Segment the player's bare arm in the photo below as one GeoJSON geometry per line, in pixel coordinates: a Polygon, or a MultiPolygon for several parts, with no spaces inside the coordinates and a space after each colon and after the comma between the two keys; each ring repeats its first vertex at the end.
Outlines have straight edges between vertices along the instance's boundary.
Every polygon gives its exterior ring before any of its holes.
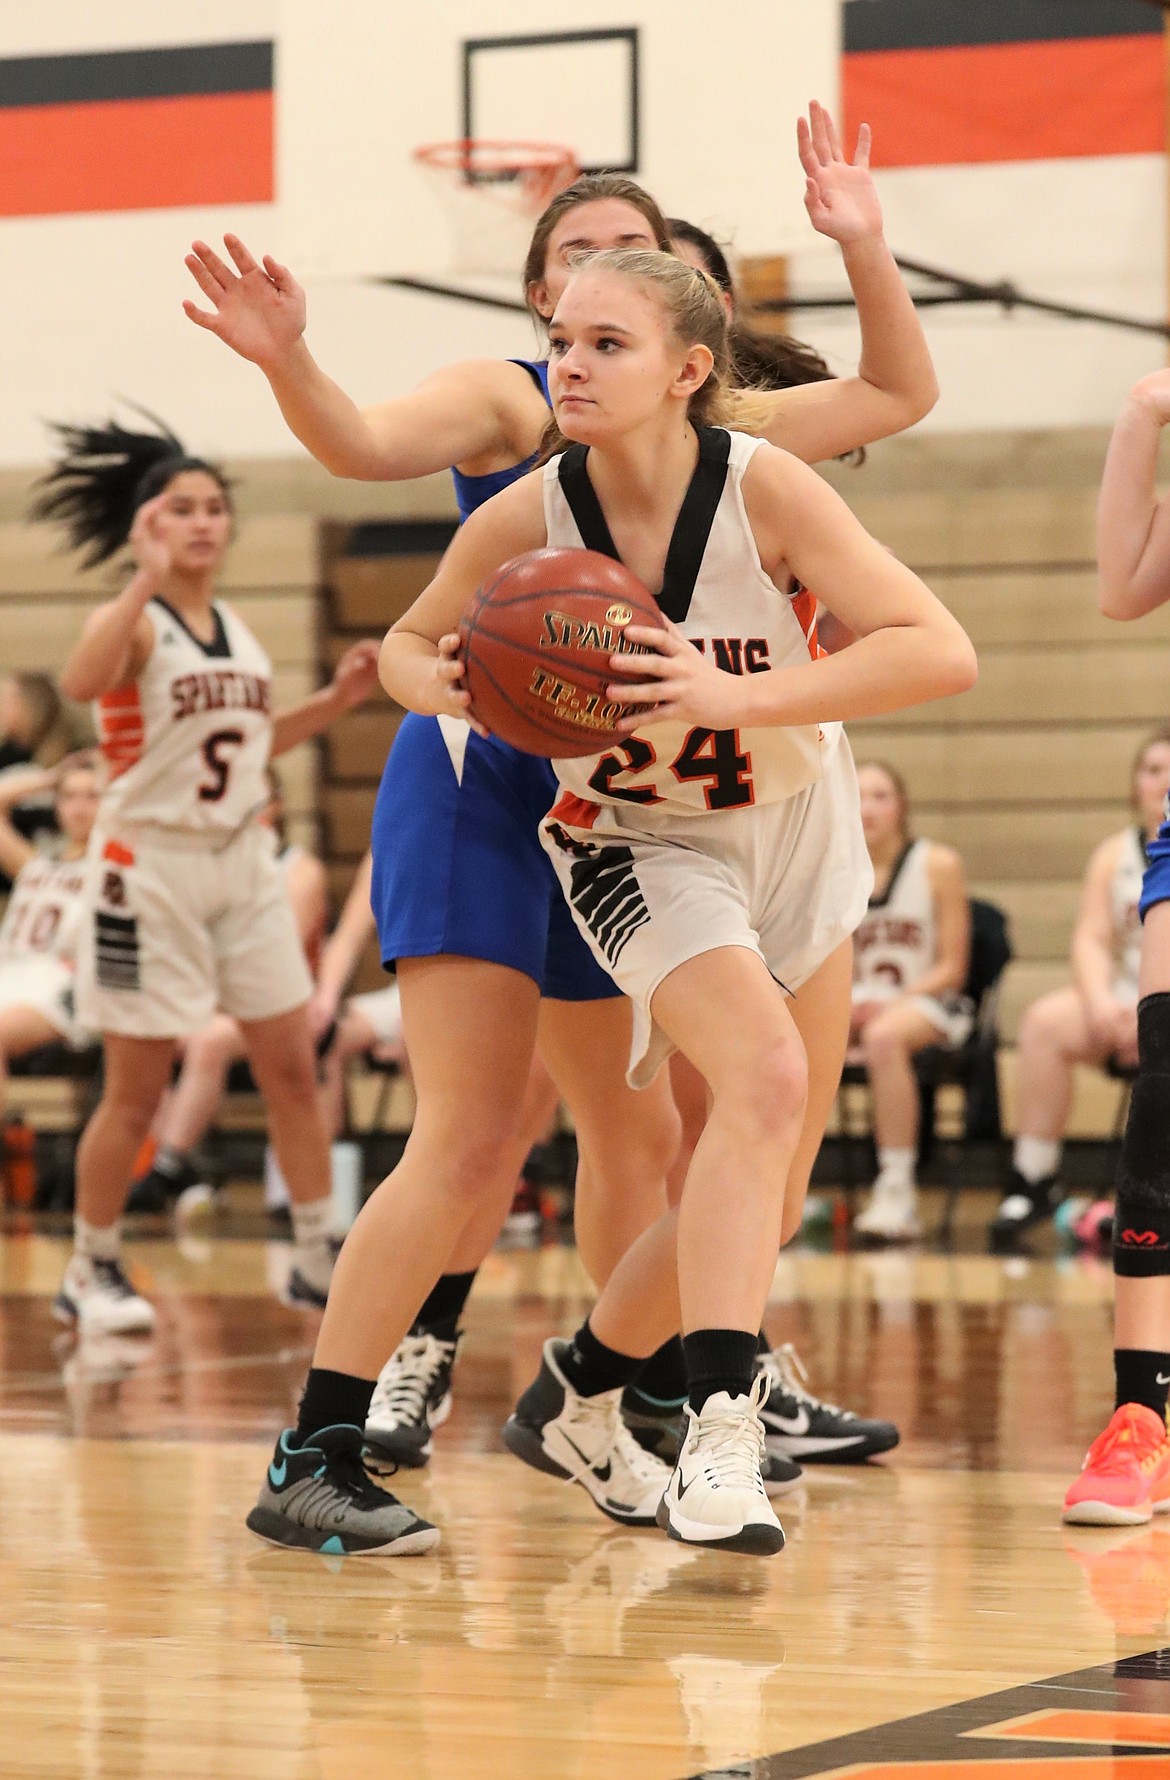
{"type": "Polygon", "coordinates": [[[1124,833],[1109,837],[1096,848],[1086,869],[1071,946],[1073,981],[1085,1005],[1092,1034],[1100,1044],[1112,1046],[1118,1042],[1121,1020],[1127,1012],[1114,992],[1115,968],[1112,886],[1119,859],[1126,837],[1124,833]]]}
{"type": "Polygon", "coordinates": [[[1170,595],[1170,499],[1157,499],[1156,482],[1159,443],[1163,427],[1170,421],[1170,370],[1162,370],[1140,380],[1132,389],[1111,436],[1098,500],[1097,519],[1097,549],[1099,573],[1098,607],[1106,617],[1124,621],[1138,618],[1162,605],[1170,595]]]}
{"type": "Polygon", "coordinates": [[[353,644],[341,657],[329,684],[299,703],[273,715],[270,757],[276,757],[301,742],[319,734],[340,716],[364,702],[373,692],[377,684],[377,645],[371,640],[353,644]]]}
{"type": "Polygon", "coordinates": [[[362,409],[315,362],[304,338],[307,314],[306,296],[288,268],[267,255],[259,262],[238,236],[227,234],[227,260],[205,242],[196,240],[185,262],[210,308],[184,301],[187,317],[264,371],[291,432],[332,474],[358,480],[409,479],[466,464],[481,472],[480,458],[497,454],[501,466],[528,456],[532,434],[542,425],[546,406],[524,369],[507,361],[473,360],[441,369],[404,396],[362,409]]]}
{"type": "Polygon", "coordinates": [[[852,162],[846,156],[832,118],[825,108],[813,101],[807,118],[797,120],[798,148],[806,179],[805,204],[814,229],[838,242],[855,300],[861,335],[861,358],[855,375],[752,397],[753,412],[763,418],[750,429],[809,463],[823,461],[911,426],[931,410],[938,398],[938,383],[918,314],[884,238],[880,203],[869,167],[870,131],[863,123],[852,162]]]}
{"type": "Polygon", "coordinates": [[[158,528],[168,498],[165,492],[139,507],[128,541],[136,562],[135,573],[117,598],[102,605],[89,616],[61,671],[60,686],[67,697],[85,703],[137,678],[150,656],[154,639],[153,626],[145,614],[146,605],[161,592],[171,565],[169,549],[158,528]]]}
{"type": "Polygon", "coordinates": [[[458,625],[480,584],[513,556],[543,547],[546,541],[541,472],[523,477],[472,513],[448,546],[434,579],[385,637],[380,656],[380,679],[385,690],[406,708],[428,715],[467,715],[471,699],[463,686],[463,670],[458,658],[458,625]]]}
{"type": "MultiPolygon", "coordinates": [[[[784,587],[790,574],[823,592],[824,602],[858,640],[838,655],[742,678],[725,674],[672,628],[663,639],[656,632],[630,627],[627,637],[650,650],[643,663],[647,679],[633,685],[615,683],[610,696],[654,709],[637,721],[683,721],[719,728],[751,724],[793,725],[870,716],[956,694],[973,686],[978,671],[974,650],[964,631],[919,578],[866,532],[841,499],[812,471],[788,455],[765,447],[755,453],[743,480],[744,500],[765,571],[784,587]]],[[[615,670],[628,665],[614,657],[615,670]]]]}
{"type": "Polygon", "coordinates": [[[936,944],[935,958],[923,974],[905,985],[904,994],[937,997],[962,991],[967,978],[970,960],[971,922],[966,876],[961,856],[951,847],[931,844],[927,861],[927,869],[934,909],[936,944]]]}

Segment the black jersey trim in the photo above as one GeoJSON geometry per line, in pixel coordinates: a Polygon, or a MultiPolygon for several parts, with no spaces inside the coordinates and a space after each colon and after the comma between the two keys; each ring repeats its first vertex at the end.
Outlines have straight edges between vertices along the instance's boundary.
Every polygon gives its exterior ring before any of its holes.
{"type": "MultiPolygon", "coordinates": [[[[705,427],[698,429],[699,456],[674,526],[666,557],[662,589],[656,597],[661,612],[678,624],[687,618],[715,516],[727,482],[731,441],[725,428],[705,427]]],[[[559,461],[558,474],[561,488],[586,548],[622,561],[587,470],[588,447],[579,444],[568,447],[559,461]]]]}
{"type": "Polygon", "coordinates": [[[211,608],[215,622],[215,635],[209,644],[194,633],[181,614],[166,600],[156,594],[155,600],[180,627],[194,644],[210,659],[229,659],[232,652],[220,608],[214,602],[211,608]]]}
{"type": "Polygon", "coordinates": [[[893,867],[885,891],[880,895],[871,895],[867,906],[870,910],[884,908],[889,904],[899,878],[916,843],[913,838],[906,842],[893,867]]]}

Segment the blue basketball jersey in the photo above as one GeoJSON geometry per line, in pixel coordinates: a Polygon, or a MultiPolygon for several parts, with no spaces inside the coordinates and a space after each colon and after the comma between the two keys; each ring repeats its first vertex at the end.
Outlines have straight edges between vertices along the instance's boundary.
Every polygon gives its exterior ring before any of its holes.
{"type": "MultiPolygon", "coordinates": [[[[500,470],[476,476],[466,474],[453,466],[451,471],[457,504],[461,521],[465,521],[471,512],[534,468],[538,453],[516,465],[500,470]]],[[[548,390],[548,366],[546,361],[517,360],[507,361],[523,367],[548,403],[549,399],[548,390]]]]}
{"type": "MultiPolygon", "coordinates": [[[[622,993],[597,963],[577,930],[538,837],[538,825],[555,801],[558,787],[550,762],[515,749],[495,737],[482,738],[460,720],[405,715],[384,770],[372,823],[373,879],[371,896],[384,964],[391,969],[399,958],[446,954],[494,962],[530,975],[546,997],[581,1001],[613,998],[622,993]]],[[[533,468],[537,454],[519,464],[478,477],[451,470],[461,519],[533,468]]],[[[513,360],[524,368],[548,401],[547,363],[513,360]]]]}

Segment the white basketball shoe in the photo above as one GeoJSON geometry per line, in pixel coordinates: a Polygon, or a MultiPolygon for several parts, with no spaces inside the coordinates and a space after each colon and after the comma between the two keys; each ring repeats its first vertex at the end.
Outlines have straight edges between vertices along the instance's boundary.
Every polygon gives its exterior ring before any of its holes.
{"type": "Polygon", "coordinates": [[[761,1473],[766,1438],[759,1411],[769,1389],[765,1375],[757,1374],[749,1394],[733,1397],[722,1391],[709,1398],[698,1415],[687,1405],[687,1433],[657,1515],[658,1524],[673,1538],[690,1543],[757,1555],[772,1555],[782,1550],[786,1537],[767,1496],[761,1473]]]}

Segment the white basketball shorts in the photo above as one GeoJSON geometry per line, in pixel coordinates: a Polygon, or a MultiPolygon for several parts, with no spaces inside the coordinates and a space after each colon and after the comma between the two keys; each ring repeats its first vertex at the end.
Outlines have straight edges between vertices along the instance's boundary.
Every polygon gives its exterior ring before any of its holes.
{"type": "Polygon", "coordinates": [[[75,1003],[75,975],[73,969],[59,958],[32,956],[14,959],[0,965],[0,1010],[17,1007],[31,1009],[43,1017],[72,1049],[81,1050],[96,1042],[96,1034],[87,1030],[77,1018],[75,1003]]]}
{"type": "Polygon", "coordinates": [[[176,1038],[198,1031],[220,1010],[244,1022],[276,1017],[309,1000],[312,984],[285,887],[274,856],[274,837],[268,829],[252,823],[227,840],[190,831],[120,825],[91,839],[87,866],[86,911],[78,957],[78,1009],[85,1023],[101,1031],[129,1037],[176,1038]]]}
{"type": "Polygon", "coordinates": [[[645,808],[605,806],[595,828],[570,827],[549,817],[542,826],[542,838],[579,927],[595,955],[635,1005],[634,1030],[628,1078],[633,1086],[646,1086],[674,1047],[652,1016],[652,999],[661,982],[684,962],[710,951],[734,945],[756,952],[783,989],[793,994],[856,928],[865,913],[874,878],[861,826],[856,779],[850,749],[843,737],[826,755],[822,779],[781,803],[670,819],[657,829],[645,808]]]}
{"type": "Polygon", "coordinates": [[[400,991],[395,982],[380,990],[360,994],[350,998],[346,1004],[364,1019],[375,1035],[375,1044],[388,1050],[395,1049],[401,1045],[403,1034],[400,991]]]}

